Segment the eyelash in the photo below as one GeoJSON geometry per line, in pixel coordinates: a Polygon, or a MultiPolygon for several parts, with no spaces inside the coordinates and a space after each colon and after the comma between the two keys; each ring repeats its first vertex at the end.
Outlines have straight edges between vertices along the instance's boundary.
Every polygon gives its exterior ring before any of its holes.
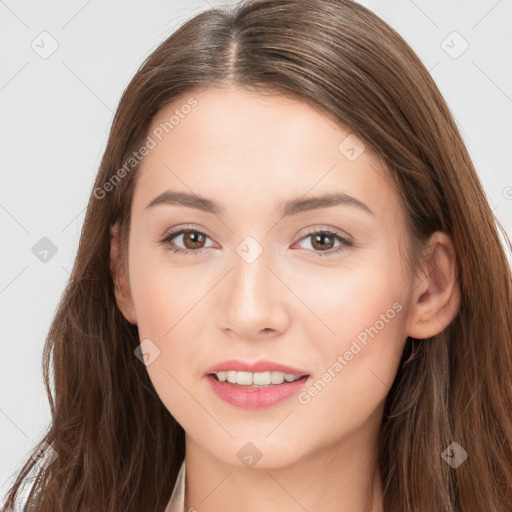
{"type": "MultiPolygon", "coordinates": [[[[333,236],[341,242],[341,245],[334,249],[327,251],[312,251],[322,257],[335,255],[345,250],[354,246],[354,243],[350,240],[333,231],[327,230],[317,230],[304,234],[299,241],[318,234],[328,235],[333,236]]],[[[190,250],[173,247],[168,246],[172,239],[182,234],[191,233],[197,233],[209,238],[210,238],[207,234],[199,230],[190,228],[183,228],[176,231],[168,233],[163,240],[160,241],[161,244],[167,247],[167,249],[174,253],[178,253],[184,255],[200,255],[205,249],[190,250]]]]}

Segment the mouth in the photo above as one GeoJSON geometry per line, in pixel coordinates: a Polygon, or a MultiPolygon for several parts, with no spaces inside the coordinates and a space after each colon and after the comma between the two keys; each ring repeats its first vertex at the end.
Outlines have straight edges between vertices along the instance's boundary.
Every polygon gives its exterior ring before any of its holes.
{"type": "Polygon", "coordinates": [[[256,362],[249,362],[237,360],[229,360],[210,368],[203,374],[207,381],[212,392],[225,403],[240,409],[252,410],[269,408],[291,398],[299,393],[311,376],[307,372],[288,366],[273,362],[260,360],[256,362]]]}

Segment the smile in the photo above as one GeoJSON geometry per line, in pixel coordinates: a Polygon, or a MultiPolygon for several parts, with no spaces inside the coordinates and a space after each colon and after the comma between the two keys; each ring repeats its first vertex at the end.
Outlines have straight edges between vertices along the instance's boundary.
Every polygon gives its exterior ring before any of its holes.
{"type": "Polygon", "coordinates": [[[285,382],[292,382],[305,376],[300,376],[277,371],[256,372],[238,371],[230,370],[232,371],[224,371],[216,372],[212,375],[216,376],[219,381],[244,386],[260,386],[279,385],[285,382]]]}

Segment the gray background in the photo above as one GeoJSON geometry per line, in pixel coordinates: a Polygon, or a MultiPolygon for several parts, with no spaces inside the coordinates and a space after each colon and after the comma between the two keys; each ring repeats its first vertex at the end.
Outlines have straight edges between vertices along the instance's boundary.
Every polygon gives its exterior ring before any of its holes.
{"type": "MultiPolygon", "coordinates": [[[[15,471],[38,441],[49,421],[49,408],[42,380],[41,362],[44,340],[75,257],[86,205],[120,95],[144,58],[184,20],[220,2],[163,0],[139,1],[36,1],[0,0],[0,131],[1,149],[0,224],[3,249],[0,253],[0,319],[2,327],[2,355],[0,363],[0,497],[4,495],[15,471]],[[41,261],[32,250],[46,236],[58,250],[41,261]],[[59,47],[48,56],[53,44],[59,47]]],[[[361,1],[396,29],[411,45],[430,71],[448,103],[461,130],[493,209],[508,234],[512,235],[512,63],[512,0],[447,1],[405,0],[361,1]]]]}

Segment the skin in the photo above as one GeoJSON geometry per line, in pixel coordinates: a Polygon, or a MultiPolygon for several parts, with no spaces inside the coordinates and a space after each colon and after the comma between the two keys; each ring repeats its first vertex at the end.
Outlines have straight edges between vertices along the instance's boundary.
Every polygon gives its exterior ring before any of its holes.
{"type": "MultiPolygon", "coordinates": [[[[423,339],[441,332],[453,319],[461,297],[456,278],[456,257],[449,236],[436,231],[422,256],[422,270],[413,275],[402,259],[406,235],[404,213],[391,176],[368,148],[352,162],[337,147],[352,132],[305,103],[277,95],[262,95],[232,86],[224,89],[208,88],[192,95],[199,104],[147,155],[140,168],[132,205],[127,269],[119,257],[116,225],[112,228],[112,252],[117,302],[126,320],[138,326],[141,341],[149,337],[161,353],[146,369],[164,405],[186,430],[186,511],[192,506],[199,511],[246,511],[258,512],[320,510],[327,512],[382,511],[382,484],[377,462],[377,439],[385,399],[396,373],[407,336],[423,339]],[[212,365],[231,358],[252,361],[264,358],[306,370],[311,375],[305,390],[322,376],[350,348],[353,340],[397,303],[402,308],[306,405],[295,396],[264,410],[246,410],[226,404],[211,391],[203,372],[212,365]],[[309,197],[338,191],[351,195],[367,205],[374,214],[346,204],[308,211],[287,217],[278,214],[278,202],[294,198],[309,197]],[[195,193],[221,203],[226,213],[217,215],[182,206],[160,205],[146,210],[146,206],[165,189],[195,193]],[[200,255],[180,255],[159,242],[173,229],[181,226],[207,233],[207,238],[174,237],[175,246],[191,251],[204,248],[200,255]],[[316,229],[328,229],[351,239],[354,245],[336,254],[321,256],[343,244],[335,237],[326,237],[324,250],[309,234],[316,229]],[[247,263],[235,250],[249,234],[259,243],[264,252],[252,263],[247,263]],[[250,441],[263,456],[252,468],[246,467],[236,455],[250,441]]],[[[152,127],[166,121],[187,99],[179,99],[158,114],[152,127]]]]}

